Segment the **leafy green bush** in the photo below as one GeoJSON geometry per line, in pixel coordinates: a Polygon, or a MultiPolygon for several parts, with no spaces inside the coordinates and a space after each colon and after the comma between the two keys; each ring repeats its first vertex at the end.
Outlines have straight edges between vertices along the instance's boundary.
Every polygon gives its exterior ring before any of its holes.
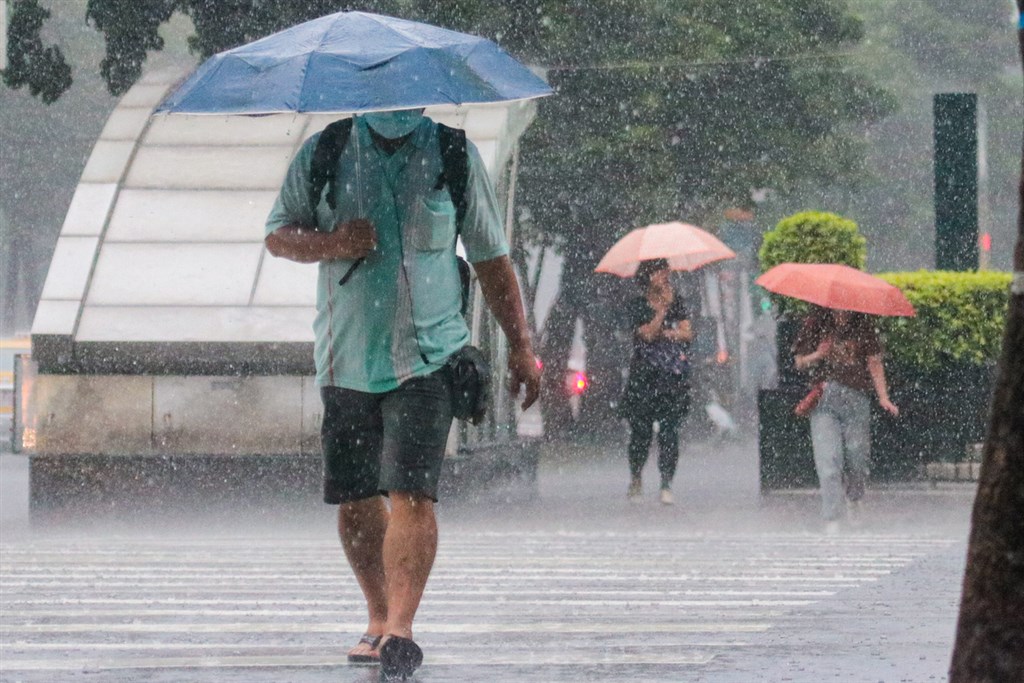
{"type": "Polygon", "coordinates": [[[800,263],[839,263],[863,270],[866,258],[866,239],[859,234],[857,224],[834,213],[808,211],[795,214],[780,221],[774,229],[765,233],[759,255],[762,273],[781,263],[791,262],[800,263]]]}
{"type": "Polygon", "coordinates": [[[880,326],[885,335],[887,355],[897,367],[934,370],[950,364],[984,365],[998,360],[1008,309],[1011,274],[991,271],[974,272],[919,271],[883,274],[879,276],[899,288],[913,304],[917,316],[912,318],[880,318],[880,326]]]}

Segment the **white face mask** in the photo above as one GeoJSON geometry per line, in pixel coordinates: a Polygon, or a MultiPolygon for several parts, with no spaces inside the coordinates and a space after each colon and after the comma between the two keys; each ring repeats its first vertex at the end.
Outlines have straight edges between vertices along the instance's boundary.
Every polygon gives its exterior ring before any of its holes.
{"type": "Polygon", "coordinates": [[[413,132],[417,127],[424,117],[422,108],[415,109],[381,112],[370,112],[362,115],[368,125],[377,133],[387,139],[396,139],[401,138],[413,132]]]}

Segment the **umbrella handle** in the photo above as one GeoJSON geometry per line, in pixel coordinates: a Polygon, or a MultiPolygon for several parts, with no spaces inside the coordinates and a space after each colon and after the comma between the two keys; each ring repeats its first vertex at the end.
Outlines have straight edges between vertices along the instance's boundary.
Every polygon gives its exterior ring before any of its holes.
{"type": "Polygon", "coordinates": [[[354,273],[356,269],[360,266],[365,259],[365,257],[360,257],[352,264],[339,281],[339,286],[344,286],[350,279],[354,273]]]}

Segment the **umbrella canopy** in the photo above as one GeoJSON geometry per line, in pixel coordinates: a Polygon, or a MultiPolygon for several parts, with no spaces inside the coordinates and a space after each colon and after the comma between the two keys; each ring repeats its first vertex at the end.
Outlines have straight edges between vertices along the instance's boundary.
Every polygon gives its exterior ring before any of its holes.
{"type": "Polygon", "coordinates": [[[769,291],[798,299],[824,307],[885,316],[915,316],[914,309],[903,293],[896,287],[877,277],[845,265],[835,264],[818,264],[784,263],[771,268],[754,281],[769,291]]]}
{"type": "Polygon", "coordinates": [[[735,253],[714,236],[698,227],[680,222],[661,223],[634,230],[619,240],[602,258],[595,271],[614,274],[623,277],[634,277],[641,261],[666,259],[673,270],[691,271],[718,260],[735,258],[735,253]]]}
{"type": "Polygon", "coordinates": [[[416,22],[361,12],[342,12],[315,19],[209,58],[156,108],[162,113],[264,114],[290,112],[358,113],[442,105],[498,102],[542,97],[552,92],[546,83],[487,39],[416,22]]]}

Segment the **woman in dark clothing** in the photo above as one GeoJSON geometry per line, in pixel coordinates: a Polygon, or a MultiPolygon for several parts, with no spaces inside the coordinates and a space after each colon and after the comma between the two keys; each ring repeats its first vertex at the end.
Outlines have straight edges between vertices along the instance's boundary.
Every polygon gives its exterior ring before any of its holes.
{"type": "Polygon", "coordinates": [[[621,407],[622,414],[628,420],[631,432],[628,455],[631,478],[628,493],[629,498],[638,498],[642,492],[641,472],[648,458],[654,423],[658,423],[659,469],[661,480],[660,501],[668,506],[673,503],[671,486],[679,456],[678,427],[689,408],[689,363],[687,355],[692,334],[688,311],[669,282],[671,271],[666,260],[643,261],[635,276],[644,293],[632,303],[630,315],[634,339],[634,350],[627,384],[621,407]]]}

